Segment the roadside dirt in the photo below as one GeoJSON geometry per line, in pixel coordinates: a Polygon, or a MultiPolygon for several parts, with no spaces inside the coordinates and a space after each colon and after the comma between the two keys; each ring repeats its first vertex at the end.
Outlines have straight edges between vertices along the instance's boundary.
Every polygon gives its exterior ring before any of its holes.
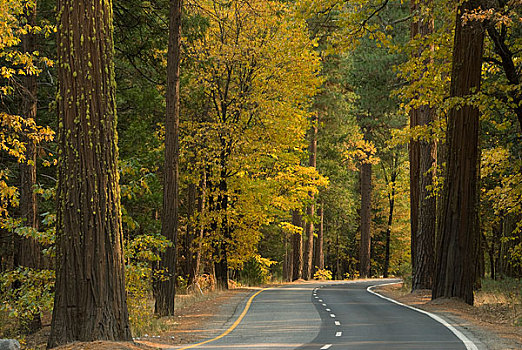
{"type": "Polygon", "coordinates": [[[402,284],[396,284],[373,289],[374,291],[398,301],[404,304],[410,305],[423,310],[441,315],[448,320],[450,324],[456,325],[469,332],[473,341],[478,340],[480,344],[479,348],[495,350],[516,349],[522,349],[522,326],[515,326],[516,321],[519,316],[518,311],[515,307],[510,307],[504,304],[484,302],[478,299],[475,306],[471,306],[457,299],[443,299],[431,300],[431,290],[423,290],[410,293],[402,287],[402,284]]]}
{"type": "MultiPolygon", "coordinates": [[[[164,318],[163,321],[165,330],[156,334],[149,334],[140,338],[136,338],[134,343],[130,342],[109,342],[105,341],[87,342],[77,342],[54,348],[58,350],[149,350],[167,348],[177,345],[192,343],[215,336],[220,334],[243,300],[252,293],[254,289],[233,289],[226,291],[212,293],[206,300],[198,301],[178,310],[176,317],[164,318]]],[[[45,349],[50,330],[50,315],[45,315],[43,322],[45,327],[37,333],[27,337],[22,345],[22,349],[34,349],[41,350],[45,349]]]]}
{"type": "Polygon", "coordinates": [[[156,335],[150,335],[145,337],[137,338],[136,342],[142,345],[152,346],[158,348],[166,348],[178,345],[193,343],[217,336],[223,332],[238,308],[247,297],[254,292],[254,289],[233,289],[227,291],[221,292],[214,298],[208,301],[199,302],[179,310],[177,316],[165,319],[168,330],[162,332],[156,335]]]}

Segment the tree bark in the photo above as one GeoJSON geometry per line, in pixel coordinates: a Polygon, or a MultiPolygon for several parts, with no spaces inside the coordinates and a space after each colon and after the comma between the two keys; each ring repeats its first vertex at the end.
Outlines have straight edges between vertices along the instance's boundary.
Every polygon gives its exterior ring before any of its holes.
{"type": "MultiPolygon", "coordinates": [[[[294,281],[302,278],[303,270],[303,238],[301,234],[294,234],[292,238],[292,255],[293,267],[292,280],[294,281]]],[[[301,227],[302,223],[301,217],[295,209],[292,213],[292,223],[294,226],[301,227]]]]}
{"type": "Polygon", "coordinates": [[[361,175],[361,209],[360,214],[361,220],[360,231],[361,234],[359,250],[359,273],[361,278],[365,278],[370,277],[371,260],[371,199],[372,185],[371,181],[372,175],[372,164],[368,163],[363,163],[361,166],[360,177],[361,175]]]}
{"type": "MultiPolygon", "coordinates": [[[[433,180],[436,163],[436,146],[433,141],[421,140],[419,143],[419,187],[418,191],[419,197],[418,222],[417,231],[414,237],[415,243],[415,269],[412,276],[412,291],[422,289],[431,289],[433,280],[433,268],[435,260],[435,253],[436,205],[436,197],[429,191],[433,184],[433,180]]],[[[418,115],[419,125],[426,126],[433,121],[434,111],[427,106],[423,106],[418,109],[418,115]]]]}
{"type": "Polygon", "coordinates": [[[57,197],[57,245],[56,290],[50,336],[48,342],[48,348],[75,341],[116,340],[131,341],[125,291],[119,177],[117,162],[118,156],[116,124],[116,111],[112,27],[112,1],[95,2],[80,0],[58,0],[59,23],[58,28],[58,70],[59,88],[58,101],[59,123],[59,159],[57,197]]]}
{"type": "MultiPolygon", "coordinates": [[[[457,297],[469,304],[473,304],[473,289],[475,281],[476,256],[479,233],[479,227],[477,227],[478,203],[477,183],[478,179],[478,160],[479,110],[470,104],[452,107],[449,113],[447,135],[447,166],[441,206],[441,221],[437,231],[437,251],[434,283],[432,291],[433,299],[441,297],[457,297]]],[[[454,45],[450,97],[465,97],[480,88],[484,33],[481,23],[474,21],[462,21],[462,14],[479,8],[481,1],[471,0],[461,4],[457,11],[454,45]]]]}
{"type": "MultiPolygon", "coordinates": [[[[307,219],[305,229],[305,234],[307,238],[306,245],[306,251],[305,255],[303,277],[305,280],[309,280],[313,277],[314,269],[313,263],[314,243],[314,225],[313,220],[315,212],[315,206],[312,202],[307,209],[307,219]]],[[[312,121],[312,129],[309,150],[309,166],[316,168],[317,152],[317,144],[318,122],[318,118],[316,115],[312,121]]],[[[314,196],[310,191],[309,195],[313,203],[314,200],[314,196]]]]}
{"type": "Polygon", "coordinates": [[[160,316],[174,316],[175,289],[176,283],[176,252],[178,224],[178,209],[179,201],[178,197],[179,177],[179,123],[180,103],[179,99],[180,93],[180,57],[182,0],[171,0],[169,18],[169,40],[167,62],[166,118],[165,123],[165,167],[163,188],[162,235],[172,242],[172,246],[167,248],[160,262],[160,268],[162,272],[162,278],[157,281],[155,311],[160,316]]]}

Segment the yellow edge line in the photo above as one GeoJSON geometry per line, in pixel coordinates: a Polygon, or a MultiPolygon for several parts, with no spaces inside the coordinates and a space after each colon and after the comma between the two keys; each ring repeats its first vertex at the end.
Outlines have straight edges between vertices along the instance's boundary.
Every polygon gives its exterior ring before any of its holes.
{"type": "Polygon", "coordinates": [[[236,321],[226,330],[220,335],[216,337],[199,343],[193,344],[192,345],[180,348],[177,350],[184,350],[196,347],[205,344],[212,342],[224,337],[234,330],[239,324],[245,316],[247,313],[254,298],[262,292],[270,288],[265,288],[261,290],[252,295],[247,302],[244,309],[236,321]]]}

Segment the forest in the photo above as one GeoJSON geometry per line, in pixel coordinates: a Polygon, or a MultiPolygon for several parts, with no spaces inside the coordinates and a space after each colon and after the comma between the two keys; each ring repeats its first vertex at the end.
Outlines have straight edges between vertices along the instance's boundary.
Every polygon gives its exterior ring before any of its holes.
{"type": "Polygon", "coordinates": [[[473,305],[474,294],[485,280],[521,283],[522,259],[522,1],[364,0],[95,0],[0,0],[0,330],[13,321],[18,326],[8,334],[13,337],[39,331],[44,313],[52,313],[49,348],[79,340],[131,340],[143,319],[174,315],[175,295],[217,288],[318,279],[349,279],[397,276],[404,279],[411,291],[431,289],[433,298],[456,297],[473,305]]]}

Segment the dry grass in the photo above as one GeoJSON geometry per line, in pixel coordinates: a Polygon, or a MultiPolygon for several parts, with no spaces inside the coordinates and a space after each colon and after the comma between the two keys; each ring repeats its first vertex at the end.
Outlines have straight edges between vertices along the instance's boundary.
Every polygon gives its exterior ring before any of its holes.
{"type": "Polygon", "coordinates": [[[492,317],[498,318],[498,321],[515,326],[522,326],[522,280],[512,279],[506,279],[499,281],[495,281],[487,279],[483,281],[481,290],[475,293],[475,307],[482,310],[486,314],[491,314],[492,317]]]}

